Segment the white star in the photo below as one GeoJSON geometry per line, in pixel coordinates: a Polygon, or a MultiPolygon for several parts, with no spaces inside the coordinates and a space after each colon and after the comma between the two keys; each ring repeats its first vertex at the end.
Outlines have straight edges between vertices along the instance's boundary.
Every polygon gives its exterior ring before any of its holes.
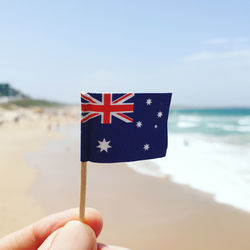
{"type": "Polygon", "coordinates": [[[104,137],[103,141],[99,141],[98,139],[99,146],[98,144],[97,148],[100,148],[100,152],[104,151],[108,152],[108,148],[113,148],[109,145],[110,141],[106,141],[104,137]]]}
{"type": "Polygon", "coordinates": [[[151,105],[152,102],[152,98],[151,100],[150,98],[146,100],[146,103],[147,105],[151,105]]]}
{"type": "Polygon", "coordinates": [[[143,148],[144,148],[145,151],[148,151],[150,147],[149,144],[145,144],[143,148]]]}
{"type": "Polygon", "coordinates": [[[159,125],[154,125],[154,128],[157,128],[158,126],[159,125]]]}
{"type": "Polygon", "coordinates": [[[139,120],[136,124],[137,129],[138,128],[141,128],[142,126],[142,122],[140,121],[139,120]]]}
{"type": "Polygon", "coordinates": [[[157,117],[160,118],[164,115],[163,114],[160,110],[157,114],[157,117]]]}

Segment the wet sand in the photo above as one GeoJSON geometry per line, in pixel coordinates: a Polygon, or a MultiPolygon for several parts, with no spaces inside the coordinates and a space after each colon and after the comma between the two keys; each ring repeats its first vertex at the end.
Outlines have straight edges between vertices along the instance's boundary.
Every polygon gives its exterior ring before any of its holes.
{"type": "MultiPolygon", "coordinates": [[[[96,164],[88,163],[87,205],[98,209],[104,217],[104,226],[100,241],[111,244],[120,245],[133,249],[142,249],[201,250],[214,250],[250,249],[249,233],[250,229],[250,214],[226,205],[216,203],[211,195],[194,190],[186,186],[173,183],[169,178],[162,179],[141,175],[128,168],[125,164],[96,164]]],[[[67,131],[67,138],[51,142],[41,151],[29,154],[29,163],[40,173],[35,185],[30,190],[30,194],[37,204],[41,206],[46,214],[77,206],[79,202],[79,195],[80,175],[78,126],[67,131]]]]}

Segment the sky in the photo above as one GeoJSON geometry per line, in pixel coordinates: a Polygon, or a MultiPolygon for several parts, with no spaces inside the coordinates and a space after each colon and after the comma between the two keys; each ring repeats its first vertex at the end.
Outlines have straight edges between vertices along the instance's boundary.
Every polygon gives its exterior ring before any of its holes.
{"type": "Polygon", "coordinates": [[[35,98],[41,98],[71,103],[80,103],[80,91],[97,92],[173,92],[173,105],[197,106],[246,106],[250,107],[250,1],[239,0],[235,1],[225,0],[196,1],[124,0],[88,1],[40,0],[34,1],[18,0],[0,1],[0,82],[9,82],[14,87],[35,98]]]}

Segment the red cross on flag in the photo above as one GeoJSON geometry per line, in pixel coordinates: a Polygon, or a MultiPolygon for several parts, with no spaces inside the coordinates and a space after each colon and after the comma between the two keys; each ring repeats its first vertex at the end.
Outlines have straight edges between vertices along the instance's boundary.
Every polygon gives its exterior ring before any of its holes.
{"type": "Polygon", "coordinates": [[[104,124],[111,124],[112,122],[112,116],[114,116],[123,121],[128,123],[130,122],[134,122],[132,118],[124,114],[125,113],[133,113],[134,109],[134,103],[123,103],[128,100],[134,96],[134,94],[132,93],[125,94],[113,101],[112,100],[112,94],[102,94],[102,101],[100,101],[96,99],[90,95],[82,93],[81,96],[87,102],[81,103],[81,110],[84,115],[82,117],[81,122],[86,122],[89,120],[98,116],[101,116],[101,123],[104,124]]]}

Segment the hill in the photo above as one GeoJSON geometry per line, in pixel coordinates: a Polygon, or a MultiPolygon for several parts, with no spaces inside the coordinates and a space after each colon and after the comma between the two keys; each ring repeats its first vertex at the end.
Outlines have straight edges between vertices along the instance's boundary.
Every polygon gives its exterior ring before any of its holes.
{"type": "Polygon", "coordinates": [[[62,103],[61,103],[50,101],[39,99],[34,99],[29,97],[28,95],[24,94],[20,91],[12,87],[11,86],[10,84],[6,83],[0,83],[0,107],[10,109],[10,108],[19,107],[23,107],[25,108],[38,106],[39,107],[53,107],[63,105],[62,103]]]}

